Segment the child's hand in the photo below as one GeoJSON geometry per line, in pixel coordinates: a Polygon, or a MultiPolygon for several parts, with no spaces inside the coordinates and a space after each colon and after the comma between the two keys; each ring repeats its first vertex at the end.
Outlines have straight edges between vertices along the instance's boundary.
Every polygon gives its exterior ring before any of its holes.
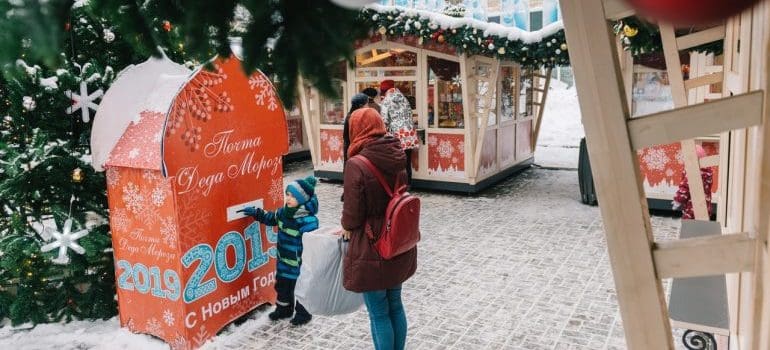
{"type": "Polygon", "coordinates": [[[679,210],[681,207],[681,203],[680,203],[676,201],[672,201],[672,209],[675,210],[679,210]]]}
{"type": "Polygon", "coordinates": [[[238,211],[238,212],[242,212],[246,215],[254,217],[256,217],[259,209],[253,206],[249,207],[247,207],[238,211]]]}
{"type": "Polygon", "coordinates": [[[344,229],[342,229],[339,234],[342,236],[343,240],[347,241],[350,239],[351,233],[351,232],[344,229]]]}

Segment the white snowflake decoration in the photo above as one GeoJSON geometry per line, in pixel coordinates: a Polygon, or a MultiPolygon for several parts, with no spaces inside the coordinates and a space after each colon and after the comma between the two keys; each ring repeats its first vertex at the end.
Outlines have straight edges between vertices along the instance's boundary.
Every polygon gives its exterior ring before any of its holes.
{"type": "Polygon", "coordinates": [[[89,231],[85,229],[72,233],[72,219],[67,219],[63,226],[62,232],[58,232],[56,228],[47,227],[44,229],[45,235],[48,235],[55,240],[40,247],[42,252],[47,252],[57,248],[59,249],[58,256],[52,260],[54,263],[61,264],[65,264],[69,263],[68,249],[71,249],[81,255],[85,253],[85,249],[77,243],[77,240],[87,235],[89,231]]]}
{"type": "Polygon", "coordinates": [[[436,146],[438,142],[438,138],[435,136],[432,135],[428,137],[428,145],[431,146],[436,146]]]}
{"type": "Polygon", "coordinates": [[[177,335],[174,339],[170,344],[171,349],[174,350],[178,350],[187,349],[187,342],[185,338],[177,334],[177,335]]]}
{"type": "Polygon", "coordinates": [[[456,76],[452,77],[451,82],[452,80],[452,85],[458,86],[462,86],[462,78],[459,73],[456,76]]]}
{"type": "Polygon", "coordinates": [[[450,141],[445,140],[441,140],[437,148],[440,157],[443,158],[447,159],[451,158],[454,152],[454,149],[450,141]]]}
{"type": "Polygon", "coordinates": [[[87,80],[81,80],[80,85],[80,94],[74,93],[70,90],[65,91],[65,95],[69,98],[73,100],[73,105],[66,109],[67,114],[73,114],[76,110],[81,110],[82,121],[86,123],[90,121],[90,109],[96,110],[99,106],[93,101],[103,96],[103,90],[99,89],[89,95],[88,91],[87,80]]]}
{"type": "Polygon", "coordinates": [[[158,177],[155,170],[145,169],[143,172],[142,177],[147,180],[152,181],[156,180],[159,178],[158,177]]]}
{"type": "Polygon", "coordinates": [[[268,193],[270,197],[274,202],[278,202],[281,201],[284,192],[283,191],[283,184],[282,179],[278,178],[274,179],[273,179],[269,188],[268,193]]]}
{"type": "Polygon", "coordinates": [[[676,152],[675,157],[676,161],[681,164],[684,164],[684,156],[681,149],[676,152]]]}
{"type": "Polygon", "coordinates": [[[107,184],[110,188],[118,184],[120,180],[120,171],[113,167],[108,167],[106,171],[106,176],[107,184]]]}
{"type": "Polygon", "coordinates": [[[169,326],[173,326],[175,321],[175,319],[173,313],[168,309],[166,309],[163,314],[163,319],[165,323],[169,326]]]}
{"type": "Polygon", "coordinates": [[[665,170],[667,164],[670,160],[663,149],[652,149],[647,152],[643,157],[643,161],[647,164],[647,167],[653,170],[661,171],[665,170]]]}
{"type": "Polygon", "coordinates": [[[328,140],[329,136],[328,133],[324,132],[321,132],[321,133],[320,137],[321,141],[325,141],[328,140]]]}
{"type": "Polygon", "coordinates": [[[36,109],[36,102],[32,97],[28,96],[24,96],[23,99],[22,104],[23,108],[27,111],[32,111],[36,109]]]}
{"type": "Polygon", "coordinates": [[[329,148],[333,151],[341,151],[342,147],[342,143],[339,137],[335,136],[333,136],[329,138],[328,144],[329,148]]]}
{"type": "Polygon", "coordinates": [[[129,228],[130,220],[125,209],[121,208],[114,208],[111,217],[110,225],[115,229],[119,231],[125,231],[129,228]]]}
{"type": "Polygon", "coordinates": [[[150,318],[146,323],[146,331],[151,334],[158,336],[162,338],[163,334],[162,327],[159,321],[155,318],[150,318]]]}
{"type": "Polygon", "coordinates": [[[257,90],[257,93],[255,94],[256,104],[263,107],[266,103],[269,110],[272,111],[276,110],[278,106],[276,96],[274,91],[270,82],[261,75],[257,74],[259,75],[254,76],[249,79],[249,85],[251,90],[257,90]]]}
{"type": "Polygon", "coordinates": [[[105,42],[110,43],[114,41],[115,39],[115,35],[112,31],[108,29],[104,29],[103,32],[103,38],[105,42]]]}
{"type": "Polygon", "coordinates": [[[136,185],[130,182],[123,188],[123,193],[122,198],[128,210],[135,214],[142,212],[145,206],[145,198],[136,185]]]}
{"type": "Polygon", "coordinates": [[[176,226],[172,217],[167,217],[162,219],[161,218],[160,227],[160,231],[163,241],[169,246],[173,248],[177,246],[177,235],[176,226]]]}
{"type": "Polygon", "coordinates": [[[162,206],[165,202],[166,196],[166,192],[163,186],[158,186],[152,191],[151,196],[151,200],[152,204],[158,207],[162,206]]]}

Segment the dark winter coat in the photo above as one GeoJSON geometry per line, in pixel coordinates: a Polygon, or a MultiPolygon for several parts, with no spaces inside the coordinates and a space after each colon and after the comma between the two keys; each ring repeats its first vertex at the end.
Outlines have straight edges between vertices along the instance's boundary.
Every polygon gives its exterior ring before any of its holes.
{"type": "MultiPolygon", "coordinates": [[[[346,164],[344,175],[344,202],[341,223],[342,227],[351,232],[349,248],[344,259],[344,287],[350,291],[359,292],[387,289],[402,283],[412,276],[416,270],[416,248],[389,260],[382,259],[376,251],[364,231],[365,224],[369,223],[376,235],[380,232],[384,219],[384,214],[389,198],[382,186],[361,161],[352,157],[346,164]]],[[[402,183],[406,183],[405,156],[398,139],[388,136],[372,142],[364,147],[360,154],[368,158],[383,174],[391,187],[394,183],[397,176],[401,178],[402,183]]]]}

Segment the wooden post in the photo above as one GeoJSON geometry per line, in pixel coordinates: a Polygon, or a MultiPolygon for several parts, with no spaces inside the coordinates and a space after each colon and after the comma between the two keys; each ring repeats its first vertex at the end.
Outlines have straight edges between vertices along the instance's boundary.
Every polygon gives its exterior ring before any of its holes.
{"type": "MultiPolygon", "coordinates": [[[[497,89],[497,78],[500,65],[500,60],[495,60],[491,64],[491,69],[490,76],[483,78],[476,76],[476,85],[481,80],[488,82],[489,90],[486,96],[481,96],[476,93],[475,97],[477,105],[484,98],[484,107],[480,116],[476,116],[481,120],[480,127],[477,122],[472,125],[473,128],[478,128],[477,137],[475,144],[475,148],[472,171],[470,176],[475,180],[477,176],[480,165],[480,160],[489,117],[489,108],[493,99],[496,99],[497,89]]],[[[479,110],[475,104],[472,113],[476,114],[479,110]]],[[[477,85],[473,87],[477,91],[477,85]]],[[[478,59],[476,64],[479,64],[478,59]]]]}
{"type": "MultiPolygon", "coordinates": [[[[470,69],[474,69],[473,57],[469,57],[465,54],[460,55],[460,76],[466,79],[464,84],[463,84],[461,92],[463,101],[463,113],[465,133],[464,135],[465,141],[465,154],[475,154],[474,144],[471,140],[475,140],[476,130],[475,119],[471,117],[474,113],[470,111],[471,99],[472,95],[470,91],[471,86],[475,86],[475,80],[469,70],[470,69]]],[[[473,163],[469,162],[469,158],[465,156],[465,169],[469,169],[473,163]]]]}
{"type": "Polygon", "coordinates": [[[662,350],[674,348],[665,299],[660,281],[656,276],[651,249],[653,238],[635,150],[631,146],[626,123],[629,115],[613,37],[610,32],[602,0],[562,0],[561,5],[570,58],[573,67],[588,145],[616,288],[628,348],[632,350],[662,350]]]}
{"type": "Polygon", "coordinates": [[[311,112],[309,98],[310,98],[306,92],[306,87],[303,79],[300,76],[298,85],[300,98],[300,107],[303,118],[303,122],[305,127],[311,154],[311,161],[314,167],[318,164],[318,159],[320,159],[320,147],[317,147],[316,140],[317,131],[314,126],[315,114],[311,112]]]}

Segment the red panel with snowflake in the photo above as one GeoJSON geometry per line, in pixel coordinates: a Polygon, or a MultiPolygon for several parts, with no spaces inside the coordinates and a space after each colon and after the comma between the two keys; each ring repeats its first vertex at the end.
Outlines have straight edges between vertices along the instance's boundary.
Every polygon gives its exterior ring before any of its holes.
{"type": "Polygon", "coordinates": [[[433,175],[460,178],[465,178],[464,164],[465,162],[465,154],[464,135],[460,134],[439,134],[433,133],[428,136],[428,174],[433,175]]]}
{"type": "MultiPolygon", "coordinates": [[[[657,189],[665,188],[667,193],[670,192],[672,198],[682,178],[684,171],[684,162],[680,143],[646,148],[637,152],[641,171],[645,184],[648,189],[657,189]]],[[[719,142],[703,142],[701,145],[708,156],[718,154],[719,148],[719,142]]],[[[718,167],[713,167],[713,178],[712,193],[716,193],[718,189],[718,167]]]]}
{"type": "Polygon", "coordinates": [[[343,152],[343,137],[341,129],[320,129],[321,160],[321,164],[327,166],[338,166],[342,172],[343,152]]]}

